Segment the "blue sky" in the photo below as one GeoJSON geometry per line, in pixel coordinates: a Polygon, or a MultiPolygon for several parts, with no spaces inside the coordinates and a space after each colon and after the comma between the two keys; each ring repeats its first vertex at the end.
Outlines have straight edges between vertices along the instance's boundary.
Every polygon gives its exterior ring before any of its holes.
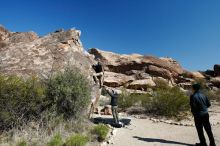
{"type": "Polygon", "coordinates": [[[34,0],[0,0],[0,23],[12,31],[28,31],[32,30],[36,32],[40,35],[44,35],[57,29],[61,28],[68,29],[74,27],[82,31],[81,39],[85,49],[94,47],[106,50],[124,54],[138,53],[146,55],[153,55],[159,57],[167,56],[176,59],[185,68],[189,70],[201,70],[212,69],[214,64],[220,63],[220,1],[216,0],[34,0]]]}

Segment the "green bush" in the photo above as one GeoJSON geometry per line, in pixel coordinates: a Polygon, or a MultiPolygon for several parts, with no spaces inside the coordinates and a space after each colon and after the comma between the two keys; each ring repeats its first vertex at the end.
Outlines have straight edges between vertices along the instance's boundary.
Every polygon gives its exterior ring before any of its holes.
{"type": "Polygon", "coordinates": [[[216,91],[212,91],[207,85],[207,81],[204,79],[198,79],[193,83],[197,83],[201,85],[201,91],[200,89],[201,93],[202,93],[207,96],[210,100],[215,100],[219,102],[220,102],[220,89],[219,89],[216,91]]]}
{"type": "Polygon", "coordinates": [[[170,87],[167,82],[166,82],[162,80],[158,80],[156,81],[157,87],[155,87],[153,92],[151,96],[151,94],[129,94],[126,92],[122,92],[122,94],[119,98],[119,107],[125,110],[125,109],[135,105],[139,105],[145,108],[146,112],[149,113],[156,115],[171,117],[177,117],[183,116],[183,113],[187,113],[188,112],[190,108],[189,103],[189,97],[185,95],[185,93],[181,91],[178,87],[170,87]]]}
{"type": "Polygon", "coordinates": [[[196,83],[200,85],[201,86],[201,90],[205,90],[209,88],[208,87],[206,83],[207,83],[205,79],[201,79],[200,78],[196,79],[193,83],[196,83]]]}
{"type": "Polygon", "coordinates": [[[210,89],[204,89],[206,90],[202,90],[202,93],[207,96],[210,100],[214,100],[218,102],[220,102],[220,89],[216,91],[208,90],[210,89]]]}
{"type": "Polygon", "coordinates": [[[79,134],[75,134],[77,135],[74,135],[68,138],[65,143],[65,146],[85,146],[86,144],[89,140],[90,139],[86,136],[79,134]]]}
{"type": "Polygon", "coordinates": [[[32,77],[27,79],[26,80],[16,76],[12,76],[0,75],[0,131],[7,130],[13,127],[18,126],[18,127],[25,123],[32,120],[45,119],[54,119],[55,117],[74,118],[79,118],[86,111],[88,106],[90,102],[90,96],[91,90],[88,83],[86,79],[77,69],[73,70],[67,69],[63,73],[59,73],[53,76],[47,80],[41,80],[36,77],[32,77]]]}
{"type": "Polygon", "coordinates": [[[23,140],[19,142],[15,145],[18,146],[27,146],[27,142],[23,140]]]}
{"type": "Polygon", "coordinates": [[[43,84],[36,78],[34,77],[27,80],[24,80],[18,77],[14,76],[8,76],[0,75],[0,108],[0,121],[0,130],[4,130],[10,128],[14,126],[20,125],[24,122],[34,118],[38,118],[42,110],[43,104],[44,104],[45,94],[45,88],[43,84]]]}
{"type": "Polygon", "coordinates": [[[129,93],[124,89],[123,91],[122,89],[122,94],[120,94],[120,96],[118,98],[118,107],[122,109],[123,110],[124,110],[132,106],[136,101],[134,97],[135,96],[131,96],[133,95],[129,93]]]}
{"type": "Polygon", "coordinates": [[[108,134],[109,130],[109,129],[106,125],[102,124],[100,124],[96,126],[91,130],[92,134],[96,135],[98,139],[98,141],[104,141],[106,138],[108,134]]]}
{"type": "Polygon", "coordinates": [[[47,144],[47,146],[62,146],[63,144],[62,138],[60,134],[56,134],[47,144]]]}
{"type": "Polygon", "coordinates": [[[90,102],[90,99],[91,89],[86,79],[83,75],[80,74],[79,70],[75,69],[75,70],[66,69],[64,73],[60,73],[50,78],[50,79],[47,85],[47,98],[51,105],[55,106],[57,114],[63,114],[65,118],[77,118],[82,115],[82,114],[87,108],[90,102]]]}
{"type": "Polygon", "coordinates": [[[166,81],[159,78],[155,78],[157,79],[154,79],[154,81],[156,85],[157,86],[153,87],[154,90],[159,89],[165,89],[163,90],[168,89],[170,88],[170,87],[168,83],[167,81],[166,83],[166,81]]]}
{"type": "Polygon", "coordinates": [[[173,87],[168,90],[166,89],[167,90],[160,89],[156,90],[156,91],[152,99],[152,105],[157,114],[168,116],[179,116],[177,115],[181,113],[180,112],[188,111],[189,109],[189,97],[188,97],[177,87],[173,87]]]}

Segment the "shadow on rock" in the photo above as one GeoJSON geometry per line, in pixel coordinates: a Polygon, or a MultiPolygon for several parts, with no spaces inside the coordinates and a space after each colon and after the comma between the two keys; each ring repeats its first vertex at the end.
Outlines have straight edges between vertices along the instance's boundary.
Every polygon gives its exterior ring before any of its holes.
{"type": "Polygon", "coordinates": [[[154,138],[144,138],[136,136],[133,136],[133,138],[137,138],[139,140],[147,142],[157,142],[167,144],[173,144],[180,145],[189,146],[193,146],[195,145],[191,144],[179,142],[167,140],[154,138]]]}

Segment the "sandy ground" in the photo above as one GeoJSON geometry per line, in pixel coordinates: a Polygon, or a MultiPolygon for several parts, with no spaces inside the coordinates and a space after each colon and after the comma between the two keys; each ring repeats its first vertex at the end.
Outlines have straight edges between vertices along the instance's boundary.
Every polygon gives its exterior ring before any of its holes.
{"type": "MultiPolygon", "coordinates": [[[[114,143],[109,145],[116,146],[172,146],[189,146],[194,144],[199,141],[198,140],[197,134],[195,128],[196,127],[188,127],[172,125],[167,124],[163,123],[154,123],[151,121],[147,119],[137,119],[133,118],[131,122],[131,125],[127,127],[118,129],[117,130],[116,134],[111,141],[114,143]]],[[[213,132],[216,140],[217,146],[220,146],[220,125],[217,125],[212,127],[213,128],[213,132]]],[[[208,143],[208,138],[207,141],[208,143]]]]}
{"type": "MultiPolygon", "coordinates": [[[[188,146],[193,145],[198,142],[199,142],[197,134],[195,127],[182,126],[172,125],[164,123],[158,122],[160,123],[156,123],[148,119],[144,119],[130,118],[131,120],[131,125],[128,126],[123,128],[120,128],[116,130],[116,134],[112,138],[112,142],[111,146],[188,146]]],[[[216,123],[216,121],[220,122],[220,107],[219,105],[217,106],[212,106],[212,107],[209,112],[210,114],[210,122],[212,123],[216,123]]],[[[219,124],[215,126],[212,126],[214,137],[215,135],[216,145],[220,146],[220,126],[219,124]]],[[[209,143],[209,141],[206,134],[205,133],[206,137],[207,143],[209,143]]],[[[189,121],[187,122],[193,123],[193,121],[189,121]]]]}

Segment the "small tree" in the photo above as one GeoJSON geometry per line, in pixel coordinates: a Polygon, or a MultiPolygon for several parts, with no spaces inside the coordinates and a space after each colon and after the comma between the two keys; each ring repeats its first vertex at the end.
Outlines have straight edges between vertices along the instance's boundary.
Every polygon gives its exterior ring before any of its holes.
{"type": "Polygon", "coordinates": [[[58,114],[63,114],[65,118],[69,118],[71,117],[78,118],[87,108],[90,102],[90,99],[91,89],[88,82],[84,76],[79,73],[81,72],[77,69],[68,69],[63,72],[64,73],[59,73],[52,77],[50,79],[47,86],[47,97],[50,101],[50,105],[55,107],[57,109],[55,109],[58,114]]]}

